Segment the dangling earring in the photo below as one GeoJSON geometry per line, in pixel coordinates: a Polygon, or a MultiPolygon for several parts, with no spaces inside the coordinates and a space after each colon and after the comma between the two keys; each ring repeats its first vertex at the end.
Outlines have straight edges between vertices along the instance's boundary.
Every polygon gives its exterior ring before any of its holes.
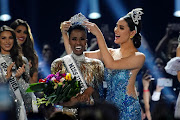
{"type": "Polygon", "coordinates": [[[134,38],[132,37],[134,36],[130,36],[130,39],[134,38]]]}

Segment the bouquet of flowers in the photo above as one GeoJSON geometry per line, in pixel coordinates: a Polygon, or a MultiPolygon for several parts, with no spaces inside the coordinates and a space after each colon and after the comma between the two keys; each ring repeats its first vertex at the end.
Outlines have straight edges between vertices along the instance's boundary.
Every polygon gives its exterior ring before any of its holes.
{"type": "Polygon", "coordinates": [[[36,103],[39,107],[41,104],[45,104],[47,105],[51,103],[52,104],[62,103],[65,102],[69,101],[71,97],[76,96],[76,94],[80,92],[80,82],[75,80],[77,79],[76,78],[72,78],[70,73],[61,73],[61,71],[60,71],[55,74],[49,74],[46,78],[42,79],[39,79],[39,82],[37,83],[30,84],[29,88],[25,91],[28,92],[42,92],[44,93],[44,97],[40,99],[41,98],[37,98],[37,103],[36,103]]]}

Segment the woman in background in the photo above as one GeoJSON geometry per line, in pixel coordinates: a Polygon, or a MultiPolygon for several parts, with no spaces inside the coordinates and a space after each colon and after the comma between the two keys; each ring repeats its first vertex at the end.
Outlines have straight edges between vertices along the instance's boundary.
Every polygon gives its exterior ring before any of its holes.
{"type": "Polygon", "coordinates": [[[15,30],[16,36],[18,43],[22,48],[22,52],[23,54],[28,60],[30,68],[30,74],[31,80],[30,78],[30,83],[36,83],[38,78],[38,57],[36,52],[34,48],[34,41],[31,31],[30,27],[27,22],[20,19],[18,19],[16,20],[9,26],[15,30]]]}
{"type": "Polygon", "coordinates": [[[17,114],[16,116],[18,120],[26,120],[27,118],[27,114],[33,111],[33,100],[34,94],[30,93],[26,93],[26,90],[29,86],[29,82],[28,84],[29,78],[29,67],[28,63],[25,62],[20,50],[21,48],[18,44],[17,42],[15,33],[13,29],[5,25],[0,28],[0,60],[1,74],[0,83],[5,83],[9,85],[10,91],[10,95],[15,102],[16,104],[16,110],[17,114]]]}

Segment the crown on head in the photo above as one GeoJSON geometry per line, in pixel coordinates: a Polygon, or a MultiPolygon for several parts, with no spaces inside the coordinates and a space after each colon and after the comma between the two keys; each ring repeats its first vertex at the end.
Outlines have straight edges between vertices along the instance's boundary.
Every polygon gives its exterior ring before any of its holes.
{"type": "Polygon", "coordinates": [[[145,14],[141,11],[144,9],[140,8],[135,8],[137,9],[134,9],[130,12],[128,13],[132,19],[134,23],[134,24],[138,25],[139,24],[139,20],[141,20],[142,13],[143,14],[145,14]]]}
{"type": "Polygon", "coordinates": [[[81,13],[77,13],[79,14],[76,14],[72,17],[71,17],[69,21],[71,21],[72,26],[73,25],[77,24],[82,25],[82,24],[84,21],[88,21],[88,19],[81,13]]]}

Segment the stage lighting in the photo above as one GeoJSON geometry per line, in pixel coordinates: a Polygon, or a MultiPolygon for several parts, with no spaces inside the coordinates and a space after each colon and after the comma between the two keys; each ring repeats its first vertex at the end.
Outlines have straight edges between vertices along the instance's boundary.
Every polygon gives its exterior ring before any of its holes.
{"type": "Polygon", "coordinates": [[[97,19],[101,17],[101,14],[96,12],[92,12],[94,13],[90,13],[88,17],[92,19],[97,19]]]}
{"type": "Polygon", "coordinates": [[[126,6],[122,0],[113,0],[113,2],[110,0],[104,0],[105,4],[106,3],[109,10],[112,14],[110,14],[114,17],[112,17],[112,21],[113,19],[116,20],[117,20],[125,15],[129,12],[128,7],[126,7],[126,6]]]}
{"type": "Polygon", "coordinates": [[[99,11],[99,1],[97,0],[89,0],[89,13],[88,17],[91,19],[97,19],[101,17],[101,15],[99,11]]]}
{"type": "Polygon", "coordinates": [[[3,21],[7,21],[11,19],[11,17],[9,13],[9,0],[0,0],[0,20],[3,21]]]}
{"type": "Polygon", "coordinates": [[[0,20],[3,21],[7,21],[11,19],[11,16],[8,14],[4,14],[0,15],[0,20]]]}
{"type": "Polygon", "coordinates": [[[174,9],[174,16],[176,17],[180,17],[180,0],[175,0],[174,3],[175,8],[174,9]]]}

